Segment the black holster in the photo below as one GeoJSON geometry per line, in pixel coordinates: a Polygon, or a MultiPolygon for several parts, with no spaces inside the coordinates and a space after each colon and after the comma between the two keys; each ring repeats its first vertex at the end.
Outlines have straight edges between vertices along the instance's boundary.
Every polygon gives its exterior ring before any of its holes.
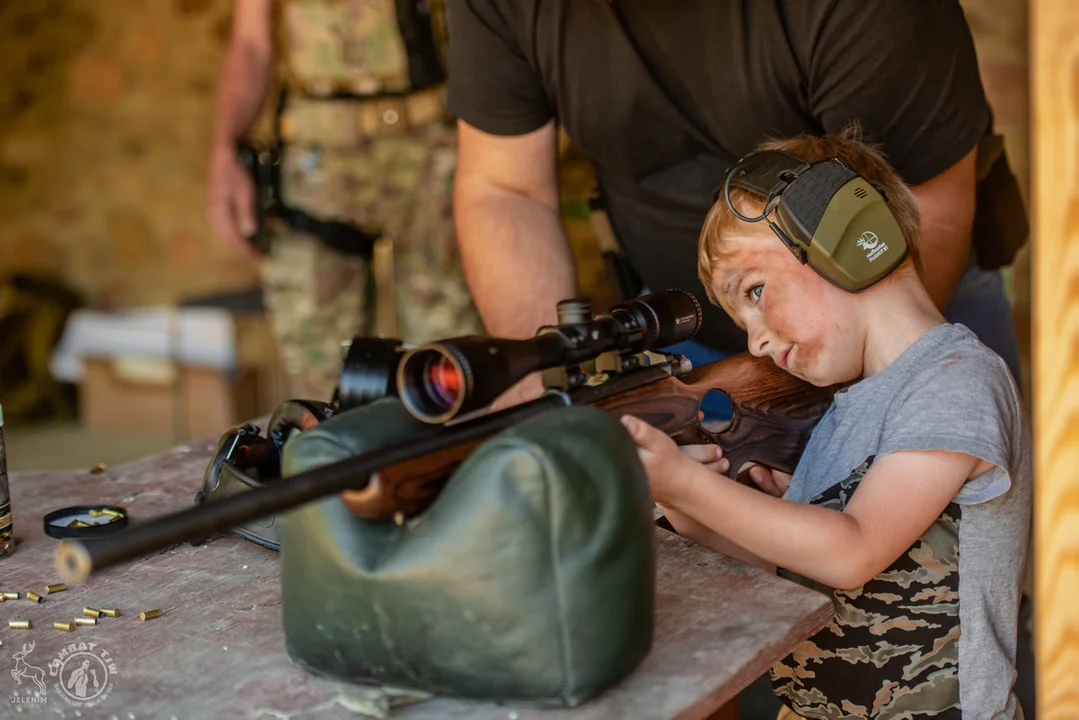
{"type": "Polygon", "coordinates": [[[353,225],[337,221],[318,219],[301,210],[285,206],[281,200],[280,185],[280,170],[283,150],[281,142],[258,144],[245,139],[237,142],[237,153],[240,162],[252,177],[256,190],[256,232],[249,240],[261,254],[268,254],[272,248],[268,226],[270,219],[277,219],[295,231],[311,234],[328,247],[348,255],[357,255],[368,259],[372,257],[374,245],[379,236],[365,231],[353,225]]]}
{"type": "Polygon", "coordinates": [[[1029,236],[1028,216],[1017,179],[1011,169],[1003,143],[1003,136],[990,134],[985,136],[979,145],[977,164],[976,210],[972,230],[972,242],[978,266],[987,270],[994,270],[1011,265],[1017,252],[1026,242],[1029,236]]]}

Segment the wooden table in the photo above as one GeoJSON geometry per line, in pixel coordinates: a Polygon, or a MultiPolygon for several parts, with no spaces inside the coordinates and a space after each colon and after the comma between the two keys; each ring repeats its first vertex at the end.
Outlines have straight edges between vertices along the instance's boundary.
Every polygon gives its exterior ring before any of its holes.
{"type": "MultiPolygon", "coordinates": [[[[217,438],[207,438],[92,475],[90,470],[17,474],[10,478],[17,548],[13,556],[0,561],[0,590],[21,592],[21,598],[0,605],[0,717],[215,718],[262,720],[359,717],[354,711],[365,701],[380,696],[375,688],[330,680],[291,666],[284,649],[277,554],[228,534],[199,547],[184,545],[93,576],[84,584],[47,597],[41,606],[25,599],[27,590],[43,594],[45,584],[58,582],[52,555],[57,541],[43,533],[42,517],[52,509],[90,503],[120,504],[138,521],[190,506],[217,438]],[[62,696],[51,663],[71,643],[77,652],[108,653],[113,669],[97,706],[77,709],[62,696]],[[19,686],[9,671],[17,667],[13,654],[34,643],[24,662],[42,670],[46,705],[10,704],[14,694],[24,701],[35,691],[35,683],[25,674],[19,686]],[[86,607],[120,607],[122,615],[68,632],[54,629],[53,621],[70,621],[86,607]],[[137,615],[146,609],[162,609],[162,617],[142,623],[137,615]],[[8,629],[9,619],[30,619],[32,630],[8,629]]],[[[827,597],[700,547],[658,528],[657,626],[653,650],[641,666],[619,685],[575,710],[558,711],[434,699],[393,710],[393,718],[706,718],[776,661],[829,622],[833,609],[827,597]]],[[[72,666],[64,665],[58,677],[70,678],[72,666]]]]}

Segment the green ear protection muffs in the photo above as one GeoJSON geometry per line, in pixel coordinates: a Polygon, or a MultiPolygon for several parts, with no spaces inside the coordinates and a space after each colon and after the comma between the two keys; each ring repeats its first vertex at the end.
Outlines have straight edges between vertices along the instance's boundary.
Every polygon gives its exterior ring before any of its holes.
{"type": "Polygon", "coordinates": [[[765,221],[802,264],[808,263],[822,276],[848,291],[860,292],[880,281],[900,265],[907,255],[907,244],[898,223],[887,204],[883,190],[835,159],[812,163],[782,151],[759,151],[744,157],[726,173],[723,184],[715,192],[716,201],[722,195],[732,212],[744,222],[765,221]],[[759,217],[747,217],[734,208],[729,193],[732,185],[766,198],[765,208],[759,217]],[[768,217],[774,212],[776,221],[768,217]]]}

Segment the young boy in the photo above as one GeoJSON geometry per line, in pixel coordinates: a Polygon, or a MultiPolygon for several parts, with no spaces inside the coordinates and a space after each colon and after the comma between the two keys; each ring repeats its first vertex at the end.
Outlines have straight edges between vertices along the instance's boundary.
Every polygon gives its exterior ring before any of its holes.
{"type": "MultiPolygon", "coordinates": [[[[881,189],[909,247],[906,259],[884,279],[862,292],[848,292],[798,260],[766,222],[746,222],[733,213],[722,193],[705,220],[700,241],[699,270],[710,297],[748,332],[749,351],[818,386],[858,381],[841,391],[816,428],[792,477],[754,467],[753,477],[764,493],[719,476],[728,464],[715,447],[678,448],[670,438],[638,419],[623,417],[647,471],[653,498],[680,534],[831,594],[835,608],[835,620],[772,668],[774,691],[787,707],[781,717],[830,718],[1022,718],[1013,692],[1017,617],[1030,517],[1031,483],[1030,439],[1017,390],[1004,362],[963,326],[947,324],[919,280],[919,224],[914,197],[880,155],[848,134],[787,140],[766,145],[814,163],[835,158],[881,189]]],[[[746,219],[764,212],[764,198],[732,186],[729,202],[746,219]]]]}

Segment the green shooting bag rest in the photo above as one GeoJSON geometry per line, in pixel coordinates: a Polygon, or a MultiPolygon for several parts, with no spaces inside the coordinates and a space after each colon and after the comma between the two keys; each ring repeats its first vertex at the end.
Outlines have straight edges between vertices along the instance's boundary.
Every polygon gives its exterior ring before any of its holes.
{"type": "MultiPolygon", "coordinates": [[[[543,706],[575,706],[627,677],[649,653],[653,637],[655,578],[652,506],[645,476],[632,441],[613,415],[591,407],[572,407],[546,413],[502,432],[478,447],[450,478],[441,494],[425,511],[401,524],[362,520],[348,511],[335,495],[285,514],[281,548],[283,612],[287,651],[292,661],[304,669],[346,680],[376,683],[443,696],[543,706]]],[[[282,452],[282,475],[286,477],[439,428],[415,420],[394,397],[339,414],[288,440],[282,452]]]]}

